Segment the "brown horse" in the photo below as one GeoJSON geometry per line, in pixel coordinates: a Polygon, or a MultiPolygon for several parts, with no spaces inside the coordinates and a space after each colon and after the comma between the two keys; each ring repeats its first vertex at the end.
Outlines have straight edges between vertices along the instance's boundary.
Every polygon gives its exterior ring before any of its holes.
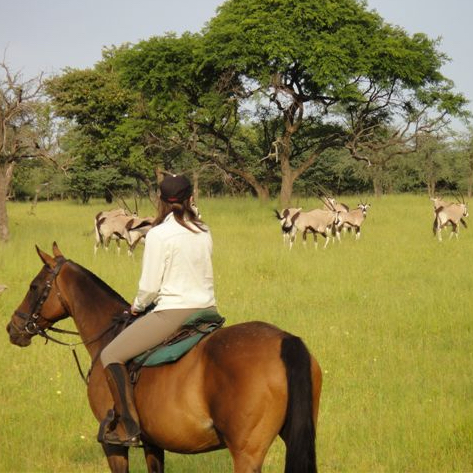
{"type": "MultiPolygon", "coordinates": [[[[316,471],[315,432],[322,378],[320,367],[300,339],[272,325],[261,322],[247,322],[217,330],[205,338],[178,362],[150,368],[143,368],[135,388],[135,400],[141,423],[143,443],[148,471],[164,473],[164,450],[182,453],[196,453],[228,448],[233,459],[234,473],[260,472],[268,449],[278,433],[286,444],[285,473],[311,473],[316,471]]],[[[92,360],[88,381],[88,400],[95,416],[100,422],[112,406],[112,400],[99,359],[100,350],[113,338],[116,318],[131,307],[124,299],[96,276],[81,266],[65,258],[54,242],[53,257],[36,248],[44,266],[31,283],[27,293],[7,327],[11,342],[22,347],[28,346],[34,334],[48,337],[47,332],[59,320],[71,316],[92,360]]],[[[102,444],[112,472],[128,472],[128,447],[102,444]]]]}

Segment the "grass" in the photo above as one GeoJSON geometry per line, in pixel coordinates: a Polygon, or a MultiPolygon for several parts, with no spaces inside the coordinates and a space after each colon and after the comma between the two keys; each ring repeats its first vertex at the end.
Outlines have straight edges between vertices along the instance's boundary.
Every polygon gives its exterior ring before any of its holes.
{"type": "MultiPolygon", "coordinates": [[[[299,238],[291,252],[283,246],[278,223],[271,214],[276,203],[263,204],[249,199],[201,199],[199,207],[213,234],[215,283],[219,308],[229,324],[256,319],[271,322],[303,338],[322,366],[324,377],[317,444],[320,472],[473,472],[473,345],[471,256],[473,252],[473,232],[461,228],[459,241],[445,239],[439,244],[432,235],[432,206],[427,197],[400,195],[373,199],[358,243],[348,234],[342,242],[316,251],[310,242],[304,249],[299,238]]],[[[11,345],[5,332],[0,344],[4,369],[0,386],[0,472],[107,472],[107,464],[95,439],[97,425],[89,409],[84,386],[67,348],[36,340],[25,350],[11,345]]],[[[34,248],[35,243],[50,253],[52,241],[56,240],[65,255],[91,270],[131,301],[140,273],[142,247],[138,248],[134,259],[111,251],[93,256],[93,215],[108,206],[96,202],[85,207],[71,202],[40,203],[33,217],[27,204],[9,204],[12,241],[0,247],[0,281],[9,287],[0,297],[0,323],[5,326],[41,265],[34,248]]],[[[231,461],[227,451],[191,456],[167,454],[167,472],[231,472],[231,461]]],[[[267,456],[264,472],[283,472],[284,447],[278,439],[267,456]]],[[[139,450],[131,455],[131,471],[147,471],[139,450]]],[[[306,209],[321,206],[315,199],[297,202],[306,209]]],[[[88,361],[86,353],[78,350],[84,366],[88,361]]],[[[357,200],[346,198],[348,204],[355,205],[357,200]]],[[[151,212],[151,208],[143,208],[142,215],[151,212]]],[[[70,320],[61,325],[72,329],[70,320]]]]}

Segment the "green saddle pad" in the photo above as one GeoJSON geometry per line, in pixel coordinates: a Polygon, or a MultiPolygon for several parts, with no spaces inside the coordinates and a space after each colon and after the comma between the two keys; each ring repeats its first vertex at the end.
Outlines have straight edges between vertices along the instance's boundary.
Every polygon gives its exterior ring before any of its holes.
{"type": "Polygon", "coordinates": [[[194,346],[206,335],[223,325],[225,319],[216,312],[212,310],[202,310],[196,312],[189,317],[175,335],[162,344],[139,355],[133,359],[133,362],[140,366],[155,366],[176,361],[189,351],[194,346]]]}

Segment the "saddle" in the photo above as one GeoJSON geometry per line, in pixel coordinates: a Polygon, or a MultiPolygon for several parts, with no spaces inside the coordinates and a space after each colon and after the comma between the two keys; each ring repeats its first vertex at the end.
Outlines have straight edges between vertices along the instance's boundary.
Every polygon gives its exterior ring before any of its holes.
{"type": "Polygon", "coordinates": [[[139,355],[128,362],[127,364],[130,375],[133,382],[137,381],[139,371],[144,366],[148,367],[160,365],[177,361],[183,356],[204,337],[224,325],[225,319],[213,310],[204,309],[196,312],[189,317],[179,329],[157,346],[139,355]]]}

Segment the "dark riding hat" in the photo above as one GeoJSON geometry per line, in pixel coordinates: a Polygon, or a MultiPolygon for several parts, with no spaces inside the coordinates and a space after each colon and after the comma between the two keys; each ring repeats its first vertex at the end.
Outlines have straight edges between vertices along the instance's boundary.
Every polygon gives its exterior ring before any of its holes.
{"type": "Polygon", "coordinates": [[[166,175],[160,185],[160,193],[161,191],[160,199],[168,203],[182,203],[191,196],[193,191],[191,182],[183,175],[176,175],[166,175]]]}

